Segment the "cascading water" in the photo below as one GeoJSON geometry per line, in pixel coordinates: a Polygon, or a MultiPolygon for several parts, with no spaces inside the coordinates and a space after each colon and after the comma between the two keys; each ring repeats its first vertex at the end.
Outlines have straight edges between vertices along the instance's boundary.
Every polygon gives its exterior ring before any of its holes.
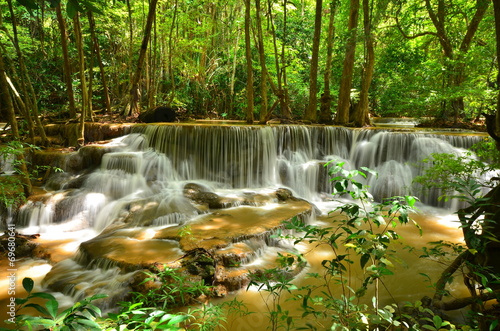
{"type": "MultiPolygon", "coordinates": [[[[348,168],[368,167],[378,172],[378,178],[372,177],[368,179],[374,197],[379,200],[387,197],[412,193],[412,179],[423,171],[417,162],[433,153],[460,153],[485,137],[480,135],[467,135],[435,134],[423,132],[405,132],[313,126],[216,126],[178,125],[136,125],[131,133],[108,144],[97,169],[93,171],[61,174],[57,190],[51,191],[42,199],[31,201],[21,208],[16,224],[27,233],[51,231],[56,228],[72,231],[90,228],[99,236],[82,244],[74,259],[59,262],[45,278],[44,284],[79,298],[92,292],[114,293],[113,303],[125,295],[135,267],[147,262],[170,262],[182,256],[183,238],[172,240],[171,227],[181,224],[193,224],[194,231],[213,232],[222,257],[227,253],[238,255],[243,246],[250,252],[241,257],[242,264],[250,264],[270,246],[279,246],[283,243],[269,243],[269,237],[279,226],[260,229],[260,233],[253,234],[252,222],[261,217],[264,225],[271,215],[283,213],[282,220],[294,216],[285,213],[286,207],[275,192],[281,188],[292,190],[294,196],[319,205],[331,192],[324,163],[333,160],[343,160],[348,168]],[[236,231],[239,227],[251,229],[237,235],[238,241],[220,232],[236,231]],[[157,251],[171,250],[172,254],[155,257],[157,251]],[[253,219],[242,221],[249,212],[255,213],[253,219]],[[226,207],[221,214],[209,212],[226,207]]],[[[305,218],[315,215],[302,205],[297,208],[297,213],[305,218]]],[[[430,197],[423,200],[427,205],[436,204],[430,197]]],[[[78,158],[74,155],[67,155],[68,160],[78,158]]],[[[201,243],[207,238],[199,237],[201,243]]]]}

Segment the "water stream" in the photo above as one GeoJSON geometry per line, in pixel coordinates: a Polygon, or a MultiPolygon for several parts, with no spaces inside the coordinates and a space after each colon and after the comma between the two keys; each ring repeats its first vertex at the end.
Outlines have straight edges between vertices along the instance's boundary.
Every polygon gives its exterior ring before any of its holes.
{"type": "MultiPolygon", "coordinates": [[[[216,245],[222,257],[229,252],[241,254],[244,265],[263,265],[279,250],[288,248],[281,242],[270,242],[269,236],[278,227],[280,221],[299,215],[309,222],[323,222],[328,210],[334,207],[325,163],[332,160],[344,161],[347,168],[369,167],[379,173],[378,178],[371,177],[366,180],[376,200],[396,195],[417,194],[411,180],[423,172],[419,161],[433,153],[461,153],[485,137],[478,135],[408,130],[354,129],[318,126],[216,126],[194,125],[136,125],[128,135],[95,147],[102,154],[97,166],[77,172],[72,171],[75,162],[86,162],[88,155],[81,151],[60,156],[55,165],[67,171],[51,178],[45,187],[46,193],[24,205],[13,222],[21,233],[41,233],[39,241],[50,250],[53,266],[42,260],[27,260],[19,263],[18,286],[25,275],[36,279],[38,289],[60,292],[59,297],[72,302],[94,293],[110,294],[109,308],[125,296],[135,267],[152,263],[169,263],[181,257],[189,243],[172,239],[174,228],[184,225],[191,225],[204,245],[216,245]],[[277,192],[284,187],[300,200],[281,201],[277,192]],[[195,199],[187,195],[188,188],[194,188],[195,199]],[[300,198],[314,205],[309,209],[300,198]],[[205,234],[213,236],[210,242],[205,234]]],[[[432,240],[461,241],[461,234],[453,214],[455,206],[437,201],[435,193],[421,197],[421,213],[416,217],[424,229],[425,237],[420,237],[415,229],[403,230],[405,239],[418,247],[432,240]]],[[[404,281],[391,282],[391,293],[398,299],[419,299],[423,294],[431,291],[424,282],[415,280],[418,269],[437,276],[442,268],[420,263],[396,274],[404,281]]],[[[234,323],[234,330],[262,329],[266,322],[260,314],[234,323]]],[[[229,296],[238,295],[262,311],[258,293],[240,291],[229,296]]],[[[308,257],[312,270],[317,267],[324,255],[320,253],[308,257]]],[[[420,260],[407,254],[410,263],[420,260]]],[[[5,297],[6,293],[2,293],[2,318],[5,297]]]]}

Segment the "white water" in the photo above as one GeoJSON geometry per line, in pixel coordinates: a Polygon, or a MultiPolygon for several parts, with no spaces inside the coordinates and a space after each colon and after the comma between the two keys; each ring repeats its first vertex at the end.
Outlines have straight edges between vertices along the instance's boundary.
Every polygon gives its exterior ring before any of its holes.
{"type": "MultiPolygon", "coordinates": [[[[188,222],[204,211],[199,209],[182,195],[184,184],[195,182],[222,196],[233,197],[243,196],[248,192],[267,192],[280,187],[288,187],[297,196],[313,202],[326,213],[333,205],[325,200],[331,192],[324,164],[331,160],[345,160],[347,168],[369,167],[379,173],[378,178],[368,178],[372,193],[378,200],[394,195],[412,194],[412,179],[421,172],[417,162],[433,153],[460,153],[482,137],[470,136],[439,135],[427,133],[348,129],[332,127],[281,126],[277,127],[226,127],[145,125],[135,128],[132,134],[115,140],[107,146],[111,152],[104,155],[99,168],[91,173],[72,173],[61,175],[60,190],[48,192],[44,200],[30,203],[23,207],[17,221],[17,228],[25,233],[42,233],[42,238],[51,235],[66,237],[73,233],[83,233],[79,239],[66,244],[76,254],[78,244],[107,229],[121,223],[138,206],[151,206],[149,219],[135,218],[133,226],[145,229],[152,226],[161,228],[188,222]],[[77,180],[83,184],[74,185],[77,180]]],[[[112,265],[99,264],[99,269],[89,267],[77,259],[64,259],[54,267],[44,283],[66,283],[64,293],[77,299],[94,291],[103,291],[114,296],[115,301],[125,294],[128,274],[122,272],[112,265]]],[[[264,259],[272,248],[254,243],[259,256],[264,259]]],[[[441,239],[460,240],[460,231],[456,237],[441,239]]],[[[265,204],[256,208],[264,208],[272,206],[265,204]]],[[[247,263],[258,263],[257,259],[247,263]]],[[[424,200],[428,204],[435,202],[424,200]]]]}

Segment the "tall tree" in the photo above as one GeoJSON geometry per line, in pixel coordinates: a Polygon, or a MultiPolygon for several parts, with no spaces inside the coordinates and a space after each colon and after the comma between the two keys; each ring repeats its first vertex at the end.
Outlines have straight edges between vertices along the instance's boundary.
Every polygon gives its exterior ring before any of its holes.
{"type": "Polygon", "coordinates": [[[129,104],[125,107],[124,115],[128,115],[137,116],[140,111],[140,105],[139,101],[141,93],[140,92],[140,82],[144,68],[146,54],[153,24],[156,14],[156,7],[159,0],[151,0],[149,7],[146,23],[144,30],[143,37],[140,50],[136,68],[132,79],[129,97],[129,104]]]}
{"type": "Polygon", "coordinates": [[[373,16],[374,8],[370,8],[369,0],[362,0],[363,14],[364,46],[365,44],[365,59],[363,69],[361,84],[361,89],[359,97],[359,101],[355,108],[352,118],[356,126],[362,127],[363,126],[370,125],[369,112],[369,92],[373,76],[375,61],[374,37],[372,31],[373,16]]]}
{"type": "Polygon", "coordinates": [[[76,110],[75,101],[72,82],[72,74],[69,56],[68,45],[68,35],[66,27],[66,23],[62,13],[60,1],[55,7],[59,30],[60,32],[60,37],[61,47],[63,59],[63,76],[64,82],[66,86],[66,91],[68,99],[69,105],[69,114],[71,118],[76,118],[76,110]]]}
{"type": "Polygon", "coordinates": [[[318,72],[319,48],[321,32],[322,16],[322,10],[323,12],[322,4],[322,0],[316,0],[315,21],[312,49],[311,64],[310,68],[309,91],[309,103],[305,113],[304,119],[313,122],[317,122],[317,98],[318,88],[317,89],[318,78],[317,80],[318,72]]]}
{"type": "MultiPolygon", "coordinates": [[[[500,0],[493,0],[493,4],[495,24],[496,50],[497,60],[500,59],[500,0]]],[[[500,137],[500,88],[497,92],[497,103],[496,107],[495,126],[495,136],[500,137]]],[[[500,87],[500,70],[497,74],[497,87],[500,87]]],[[[500,142],[497,142],[497,148],[500,149],[500,142]]]]}
{"type": "Polygon", "coordinates": [[[30,126],[33,127],[32,119],[33,117],[39,135],[40,135],[43,145],[48,146],[49,142],[39,116],[37,97],[35,91],[31,82],[31,78],[26,67],[24,54],[20,47],[17,29],[16,17],[15,17],[11,0],[7,0],[10,9],[13,31],[14,35],[13,42],[17,55],[17,60],[19,64],[20,74],[19,82],[21,86],[21,89],[24,95],[24,114],[30,126]],[[33,112],[33,116],[31,116],[31,112],[33,112]]]}
{"type": "Polygon", "coordinates": [[[85,73],[85,60],[83,38],[79,16],[80,16],[77,10],[72,17],[75,39],[78,55],[79,74],[80,82],[80,87],[82,99],[80,120],[80,124],[77,141],[79,146],[83,146],[85,141],[84,137],[85,123],[86,118],[91,115],[91,101],[89,97],[89,92],[87,86],[87,81],[85,73]]]}
{"type": "MultiPolygon", "coordinates": [[[[447,86],[455,91],[450,99],[452,114],[456,123],[460,114],[464,109],[464,100],[463,95],[455,96],[466,78],[466,67],[465,56],[469,50],[474,36],[478,29],[479,25],[487,10],[490,2],[489,0],[476,0],[473,6],[469,6],[469,3],[465,3],[466,8],[460,8],[458,3],[445,2],[445,0],[439,0],[432,4],[430,0],[425,0],[425,9],[435,31],[431,30],[422,31],[414,34],[408,34],[398,21],[398,27],[405,38],[412,39],[420,37],[424,35],[434,35],[440,43],[445,60],[446,74],[445,81],[447,86]],[[455,22],[465,22],[465,31],[461,31],[455,26],[451,27],[451,19],[455,22]]],[[[441,116],[448,117],[447,109],[443,109],[441,116]]]]}
{"type": "Polygon", "coordinates": [[[103,92],[103,98],[105,102],[105,108],[108,113],[111,113],[111,105],[106,74],[102,60],[99,42],[98,41],[95,30],[95,20],[92,11],[87,11],[87,13],[89,24],[89,29],[91,34],[92,44],[92,48],[95,53],[97,60],[100,72],[101,79],[103,92]]]}
{"type": "MultiPolygon", "coordinates": [[[[278,99],[282,121],[283,122],[288,122],[291,117],[291,112],[289,104],[286,69],[286,55],[285,40],[282,41],[281,50],[278,44],[278,40],[276,32],[276,28],[274,23],[273,4],[271,0],[268,0],[267,7],[267,11],[268,23],[272,37],[273,48],[274,52],[276,76],[277,83],[274,87],[271,78],[269,81],[274,92],[278,99]]],[[[286,36],[287,6],[287,0],[283,0],[283,28],[282,35],[286,36]]]]}
{"type": "Polygon", "coordinates": [[[270,113],[268,109],[268,88],[267,90],[268,72],[266,62],[266,56],[264,46],[264,38],[262,29],[261,10],[261,4],[260,0],[255,0],[255,5],[256,11],[255,18],[256,16],[257,36],[257,44],[258,48],[259,58],[261,69],[260,85],[261,99],[261,106],[259,119],[259,123],[264,124],[268,119],[268,112],[270,113]]]}
{"type": "Polygon", "coordinates": [[[338,0],[331,0],[329,7],[329,20],[327,36],[326,41],[326,62],[324,70],[324,90],[322,95],[320,99],[320,109],[319,122],[325,124],[332,124],[332,116],[331,107],[332,101],[331,90],[330,86],[331,80],[332,63],[333,55],[333,44],[335,32],[335,19],[338,0]]]}
{"type": "MultiPolygon", "coordinates": [[[[15,112],[14,107],[11,96],[9,92],[6,71],[5,72],[4,60],[2,55],[0,55],[0,102],[4,111],[6,112],[11,128],[11,132],[14,140],[20,141],[20,136],[15,112]]],[[[18,156],[19,165],[19,169],[21,173],[21,177],[23,185],[25,196],[29,196],[32,191],[32,187],[23,153],[18,156]]]]}
{"type": "Polygon", "coordinates": [[[253,118],[254,105],[253,72],[252,60],[251,47],[250,24],[251,16],[251,5],[250,0],[245,0],[245,19],[244,23],[245,27],[245,53],[247,73],[247,84],[246,82],[247,92],[246,90],[247,99],[246,122],[250,124],[253,123],[254,117],[253,118]]]}
{"type": "Polygon", "coordinates": [[[359,0],[350,0],[350,5],[348,25],[348,38],[346,44],[345,54],[339,92],[339,97],[335,122],[341,125],[347,124],[349,121],[349,117],[350,101],[352,82],[353,73],[355,58],[356,40],[357,36],[358,18],[360,4],[359,0]]]}

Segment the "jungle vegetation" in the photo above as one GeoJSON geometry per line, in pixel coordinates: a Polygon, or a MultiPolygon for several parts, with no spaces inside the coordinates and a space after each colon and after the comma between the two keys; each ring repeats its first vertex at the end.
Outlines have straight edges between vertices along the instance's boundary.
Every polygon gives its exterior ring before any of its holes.
{"type": "Polygon", "coordinates": [[[112,0],[7,0],[0,5],[1,80],[2,92],[0,122],[10,121],[8,109],[13,108],[23,119],[23,130],[37,131],[43,143],[48,144],[39,120],[45,117],[86,121],[95,120],[96,115],[116,115],[122,120],[132,120],[145,110],[160,106],[176,106],[189,118],[238,119],[263,123],[275,117],[283,122],[302,120],[307,122],[362,126],[369,124],[369,116],[392,116],[433,117],[454,122],[472,120],[495,110],[498,84],[494,9],[489,0],[462,1],[334,0],[254,0],[191,0],[112,0]]]}

